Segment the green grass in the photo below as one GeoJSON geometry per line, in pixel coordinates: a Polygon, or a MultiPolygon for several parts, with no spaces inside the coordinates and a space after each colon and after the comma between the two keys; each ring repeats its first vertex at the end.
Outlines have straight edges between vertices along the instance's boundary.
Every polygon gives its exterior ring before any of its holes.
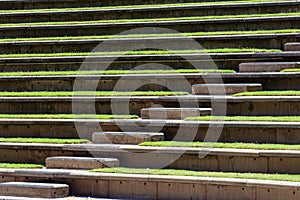
{"type": "Polygon", "coordinates": [[[245,143],[237,143],[239,142],[233,143],[223,143],[219,142],[215,143],[209,142],[187,142],[167,141],[160,141],[156,142],[144,142],[138,145],[140,146],[144,146],[165,147],[194,147],[201,148],[199,147],[206,148],[204,147],[210,148],[214,147],[215,148],[222,148],[241,149],[247,149],[268,150],[300,150],[300,145],[296,145],[278,144],[265,144],[245,143]]]}
{"type": "Polygon", "coordinates": [[[300,72],[300,68],[294,68],[290,69],[286,69],[280,71],[282,72],[300,72]]]}
{"type": "Polygon", "coordinates": [[[90,143],[90,141],[85,139],[69,139],[51,138],[0,138],[0,142],[5,143],[39,143],[56,144],[79,144],[90,143]]]}
{"type": "Polygon", "coordinates": [[[172,33],[152,34],[136,34],[120,35],[116,35],[84,36],[73,36],[53,37],[49,37],[27,38],[4,38],[0,39],[0,42],[5,42],[26,41],[30,41],[61,40],[77,40],[98,39],[120,38],[136,38],[157,37],[170,37],[191,36],[208,36],[229,35],[238,35],[259,34],[270,34],[291,33],[300,33],[300,29],[285,29],[281,30],[266,30],[244,31],[227,31],[205,32],[192,32],[178,33],[170,34],[172,33]]]}
{"type": "Polygon", "coordinates": [[[136,119],[140,118],[136,115],[117,115],[99,114],[95,114],[97,115],[91,114],[0,114],[0,118],[21,119],[136,119]]]}
{"type": "Polygon", "coordinates": [[[132,74],[166,74],[187,73],[235,73],[235,71],[233,70],[221,69],[180,69],[178,70],[114,70],[98,71],[94,70],[88,71],[44,71],[24,72],[0,72],[0,76],[50,76],[69,75],[111,75],[132,74]]]}
{"type": "Polygon", "coordinates": [[[260,121],[279,122],[300,122],[300,116],[227,116],[223,117],[217,116],[201,116],[199,117],[188,117],[184,119],[187,121],[260,121]]]}
{"type": "Polygon", "coordinates": [[[70,8],[62,8],[42,9],[37,9],[17,10],[0,10],[0,13],[6,13],[25,12],[35,12],[64,11],[70,11],[91,10],[103,10],[108,9],[137,8],[145,8],[166,7],[186,6],[203,5],[212,5],[234,3],[234,4],[239,3],[249,3],[270,2],[278,2],[287,1],[285,0],[236,0],[228,0],[230,1],[225,1],[207,2],[187,3],[166,4],[161,4],[141,5],[137,5],[117,6],[112,6],[94,7],[90,7],[70,8]]]}
{"type": "Polygon", "coordinates": [[[300,90],[287,90],[283,91],[261,91],[249,92],[245,92],[234,94],[233,96],[237,97],[242,96],[300,96],[300,90]]]}
{"type": "Polygon", "coordinates": [[[139,91],[127,92],[107,91],[56,91],[35,91],[33,92],[0,92],[0,96],[5,97],[52,97],[83,96],[169,96],[182,95],[186,95],[190,94],[188,92],[184,92],[178,91],[179,92],[167,91],[139,91]]]}
{"type": "Polygon", "coordinates": [[[133,51],[125,52],[127,51],[113,52],[78,52],[56,53],[51,53],[29,54],[2,54],[1,53],[0,58],[14,58],[35,57],[54,57],[75,56],[98,56],[119,55],[156,55],[177,54],[186,54],[207,53],[236,53],[257,52],[281,52],[281,50],[277,49],[268,49],[246,48],[224,48],[222,49],[215,49],[193,50],[153,50],[137,51],[133,51]]]}
{"type": "Polygon", "coordinates": [[[194,16],[170,18],[157,18],[135,19],[128,19],[108,20],[104,20],[82,21],[74,21],[52,22],[40,22],[22,23],[0,24],[0,26],[29,26],[50,25],[64,25],[85,24],[94,24],[113,23],[134,22],[150,22],[171,21],[178,21],[195,20],[199,20],[220,19],[230,19],[249,18],[253,18],[272,17],[293,16],[299,16],[300,12],[294,12],[290,13],[282,13],[260,14],[256,14],[230,15],[208,16],[194,16]]]}
{"type": "Polygon", "coordinates": [[[13,163],[0,163],[0,168],[4,168],[17,169],[40,169],[45,167],[43,165],[35,164],[23,164],[19,163],[21,164],[13,163]]]}
{"type": "Polygon", "coordinates": [[[221,172],[217,172],[197,171],[185,170],[163,169],[151,169],[129,168],[104,168],[102,169],[95,169],[90,171],[95,172],[110,173],[131,174],[141,174],[160,175],[181,176],[186,176],[207,177],[232,178],[253,179],[268,180],[289,181],[299,182],[300,180],[300,175],[280,174],[273,174],[251,173],[247,173],[221,172]]]}

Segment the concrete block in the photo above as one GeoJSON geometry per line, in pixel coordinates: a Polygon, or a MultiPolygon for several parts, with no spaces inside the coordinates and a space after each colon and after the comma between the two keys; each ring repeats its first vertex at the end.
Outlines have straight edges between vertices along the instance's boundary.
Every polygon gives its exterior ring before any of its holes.
{"type": "Polygon", "coordinates": [[[210,108],[145,108],[141,110],[141,117],[144,119],[183,119],[187,117],[202,116],[211,115],[212,109],[210,108]]]}
{"type": "Polygon", "coordinates": [[[60,184],[42,183],[22,182],[7,182],[5,183],[0,183],[0,194],[6,196],[20,196],[24,197],[45,198],[60,198],[67,197],[69,193],[69,186],[65,184],[60,184]]]}
{"type": "Polygon", "coordinates": [[[284,69],[296,68],[300,68],[300,62],[254,62],[252,63],[243,63],[239,64],[239,72],[278,72],[284,69]]]}
{"type": "Polygon", "coordinates": [[[286,43],[284,46],[284,50],[287,51],[300,51],[300,43],[298,42],[294,42],[296,43],[286,43]]]}
{"type": "Polygon", "coordinates": [[[119,165],[119,160],[115,158],[103,158],[83,157],[75,157],[63,156],[60,156],[56,157],[48,157],[46,160],[46,167],[49,168],[69,169],[86,169],[86,170],[98,168],[111,167],[118,167],[119,165]]]}
{"type": "Polygon", "coordinates": [[[192,86],[192,90],[193,94],[198,95],[229,95],[238,93],[242,92],[253,91],[258,91],[262,89],[262,85],[260,84],[252,83],[246,84],[242,83],[244,84],[196,84],[192,86]]]}
{"type": "Polygon", "coordinates": [[[137,144],[148,141],[163,141],[164,139],[164,135],[163,133],[145,132],[146,133],[140,132],[94,132],[92,136],[92,142],[96,144],[108,143],[125,144],[137,144]]]}

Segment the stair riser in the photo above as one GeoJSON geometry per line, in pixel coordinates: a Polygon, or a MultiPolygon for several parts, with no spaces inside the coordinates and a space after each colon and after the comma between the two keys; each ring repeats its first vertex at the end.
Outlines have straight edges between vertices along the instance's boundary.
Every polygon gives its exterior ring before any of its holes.
{"type": "MultiPolygon", "coordinates": [[[[124,82],[119,79],[121,77],[111,78],[104,77],[92,78],[86,82],[88,83],[97,85],[97,90],[102,91],[111,91],[116,90],[116,84],[118,84],[118,91],[129,91],[125,86],[132,85],[142,85],[146,82],[150,83],[139,88],[136,90],[145,91],[165,91],[169,87],[171,87],[178,91],[186,91],[192,93],[191,88],[186,88],[181,80],[174,78],[157,77],[153,76],[154,77],[129,78],[125,78],[124,82]],[[161,83],[161,85],[155,84],[156,83],[161,83]]],[[[68,78],[64,77],[60,78],[41,78],[38,77],[34,78],[23,78],[0,79],[0,91],[72,91],[75,78],[68,78]]],[[[249,75],[249,77],[241,76],[226,77],[224,74],[222,77],[224,83],[248,83],[253,82],[258,83],[262,83],[263,90],[300,90],[300,81],[299,77],[285,76],[269,77],[271,76],[264,76],[257,78],[249,75]]],[[[190,85],[197,84],[205,84],[204,77],[210,77],[208,76],[193,76],[181,74],[188,82],[190,85]]],[[[212,78],[205,78],[205,79],[217,83],[219,81],[212,78]]]]}
{"type": "MultiPolygon", "coordinates": [[[[142,49],[150,45],[175,46],[177,50],[192,50],[191,46],[188,42],[183,40],[182,42],[178,39],[171,40],[169,39],[164,40],[159,38],[157,41],[154,40],[147,42],[144,40],[136,40],[136,42],[128,40],[128,42],[123,40],[118,42],[118,45],[115,45],[115,42],[111,42],[100,43],[104,40],[91,41],[65,42],[58,42],[54,41],[51,43],[43,43],[45,42],[27,44],[19,42],[20,43],[0,43],[0,52],[3,54],[32,53],[55,53],[74,52],[74,48],[78,52],[89,52],[93,50],[97,45],[101,45],[101,51],[121,51],[129,46],[133,49],[142,49]]],[[[283,44],[289,42],[295,42],[300,41],[300,35],[296,34],[289,37],[282,35],[282,37],[278,36],[264,37],[238,37],[240,38],[222,37],[221,39],[205,38],[195,38],[194,40],[200,44],[202,48],[206,49],[219,48],[255,48],[278,49],[283,49],[283,44]]]]}
{"type": "Polygon", "coordinates": [[[171,29],[181,32],[212,31],[221,31],[234,30],[238,31],[249,30],[259,30],[290,29],[295,29],[300,28],[300,17],[291,17],[289,18],[272,18],[269,20],[249,20],[243,19],[225,20],[213,21],[209,20],[205,21],[199,21],[191,22],[187,21],[172,23],[166,22],[140,23],[119,24],[85,25],[63,26],[56,27],[54,26],[48,26],[32,27],[29,29],[25,27],[0,27],[0,38],[7,38],[8,34],[10,38],[25,37],[39,37],[62,36],[73,36],[92,35],[96,35],[117,34],[127,30],[138,28],[154,27],[153,26],[171,29]]]}
{"type": "MultiPolygon", "coordinates": [[[[74,123],[59,122],[55,123],[48,122],[38,123],[33,122],[13,123],[8,121],[6,122],[1,122],[0,129],[0,137],[26,137],[57,138],[77,138],[79,137],[92,140],[92,135],[95,131],[99,131],[99,123],[79,123],[76,130],[74,123]],[[79,131],[80,135],[78,135],[77,130],[79,131]]],[[[288,127],[284,126],[267,127],[267,122],[265,126],[260,126],[244,125],[240,126],[236,125],[229,126],[225,125],[221,133],[212,126],[211,132],[220,135],[218,142],[237,142],[260,143],[271,143],[294,144],[300,144],[299,130],[298,126],[292,126],[288,127]]],[[[148,131],[152,132],[161,128],[165,135],[165,140],[172,140],[178,132],[179,126],[177,125],[169,125],[161,126],[153,124],[146,127],[142,126],[140,127],[141,131],[148,131]]],[[[203,125],[196,128],[197,132],[194,141],[204,141],[207,132],[208,126],[203,125]]],[[[112,123],[101,123],[102,131],[121,131],[119,126],[112,123]]],[[[137,131],[138,127],[128,124],[121,127],[127,131],[137,131]]],[[[195,128],[185,127],[183,125],[179,128],[185,132],[194,132],[195,128]]]]}
{"type": "MultiPolygon", "coordinates": [[[[199,0],[179,0],[181,1],[175,0],[119,0],[115,1],[89,0],[57,0],[55,1],[5,1],[1,2],[0,7],[0,9],[6,10],[17,9],[32,9],[53,8],[61,8],[82,7],[86,7],[107,6],[130,5],[157,4],[170,3],[195,2],[199,2],[199,0]]],[[[207,2],[214,1],[216,0],[202,0],[202,2],[207,2]]]]}
{"type": "MultiPolygon", "coordinates": [[[[299,174],[300,172],[299,166],[300,162],[298,158],[280,155],[265,156],[243,154],[239,155],[232,155],[232,151],[228,153],[223,153],[205,156],[205,158],[200,158],[198,153],[191,154],[190,152],[182,155],[171,154],[163,153],[165,154],[153,153],[156,158],[160,158],[162,160],[172,160],[172,163],[165,168],[174,169],[181,169],[201,171],[212,171],[235,172],[271,173],[278,173],[299,174]]],[[[57,156],[76,156],[82,156],[84,152],[88,155],[89,151],[77,150],[72,150],[68,152],[67,148],[54,151],[50,149],[47,150],[28,146],[25,150],[20,149],[18,150],[0,147],[1,151],[10,156],[1,157],[0,162],[9,162],[14,159],[12,157],[20,162],[40,163],[43,164],[46,158],[54,155],[57,156]]],[[[93,152],[93,155],[100,157],[113,157],[119,159],[122,167],[148,168],[156,164],[152,160],[146,161],[144,156],[149,156],[147,151],[138,153],[131,153],[128,151],[123,152],[103,150],[104,151],[99,150],[98,152],[93,152]],[[142,159],[145,162],[134,162],[142,159]]]]}
{"type": "MultiPolygon", "coordinates": [[[[243,115],[247,116],[272,115],[281,116],[298,115],[299,113],[300,102],[294,101],[283,101],[269,100],[271,101],[253,102],[249,101],[233,102],[227,102],[227,115],[243,115]]],[[[63,114],[72,113],[72,100],[46,100],[26,101],[12,101],[8,100],[0,102],[0,113],[5,114],[39,114],[43,113],[52,114],[63,114]]],[[[128,106],[130,114],[140,115],[141,108],[148,108],[155,104],[159,104],[165,107],[180,107],[180,103],[166,100],[165,101],[155,100],[148,100],[130,100],[129,103],[125,102],[114,103],[114,106],[118,106],[118,110],[115,109],[115,114],[126,114],[128,106]]],[[[95,107],[96,113],[107,114],[112,114],[111,105],[111,99],[104,99],[95,103],[95,107]]],[[[94,109],[89,101],[74,104],[75,108],[82,108],[77,112],[81,114],[84,110],[84,114],[93,113],[94,109]]],[[[204,108],[211,108],[210,101],[199,102],[199,107],[204,108]]],[[[184,103],[184,107],[193,107],[195,103],[184,103]]],[[[214,115],[218,115],[218,110],[214,110],[214,115]]],[[[219,105],[223,106],[223,103],[219,105]]]]}

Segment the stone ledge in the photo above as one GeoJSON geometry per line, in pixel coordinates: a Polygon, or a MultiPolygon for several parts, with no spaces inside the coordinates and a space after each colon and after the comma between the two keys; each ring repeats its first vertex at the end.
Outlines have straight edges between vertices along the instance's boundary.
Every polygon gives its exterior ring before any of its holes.
{"type": "Polygon", "coordinates": [[[144,119],[185,119],[186,117],[201,116],[211,115],[212,111],[212,109],[210,108],[143,108],[141,111],[141,118],[144,119]]]}
{"type": "Polygon", "coordinates": [[[49,168],[68,169],[87,169],[85,170],[92,169],[108,167],[118,167],[119,165],[119,160],[114,158],[104,158],[84,157],[76,157],[61,156],[57,157],[48,157],[46,160],[46,167],[49,168]]]}
{"type": "Polygon", "coordinates": [[[235,84],[196,84],[192,86],[192,90],[193,94],[198,95],[230,95],[242,92],[254,91],[258,91],[262,89],[262,85],[260,84],[251,83],[247,84],[243,83],[239,83],[235,84]]]}
{"type": "Polygon", "coordinates": [[[297,42],[293,43],[286,43],[284,46],[284,50],[287,51],[300,51],[300,43],[295,43],[297,42]]]}
{"type": "Polygon", "coordinates": [[[4,183],[0,183],[0,191],[1,195],[12,196],[20,196],[31,197],[50,198],[54,198],[67,197],[69,192],[69,186],[65,184],[59,184],[41,183],[21,182],[8,182],[4,183]]]}
{"type": "Polygon", "coordinates": [[[97,132],[92,134],[92,142],[95,144],[111,143],[120,144],[137,144],[148,141],[163,141],[164,139],[164,134],[162,133],[140,132],[97,132]]]}
{"type": "Polygon", "coordinates": [[[295,68],[300,68],[300,62],[255,62],[251,63],[241,63],[239,66],[239,71],[242,72],[278,72],[284,69],[295,68]]]}

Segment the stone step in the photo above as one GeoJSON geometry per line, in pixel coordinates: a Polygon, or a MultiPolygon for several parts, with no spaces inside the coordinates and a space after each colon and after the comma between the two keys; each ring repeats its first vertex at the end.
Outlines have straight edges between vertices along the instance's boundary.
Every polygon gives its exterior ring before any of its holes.
{"type": "Polygon", "coordinates": [[[253,91],[257,91],[262,90],[262,85],[257,83],[250,83],[248,84],[244,83],[241,83],[237,84],[196,84],[192,86],[192,93],[196,95],[229,95],[238,93],[242,92],[253,91]]]}
{"type": "MultiPolygon", "coordinates": [[[[171,37],[158,37],[152,38],[148,36],[147,38],[124,38],[108,40],[106,39],[75,39],[71,40],[65,39],[66,40],[31,41],[20,41],[0,42],[0,53],[5,54],[34,53],[49,53],[74,52],[74,48],[78,52],[91,52],[95,47],[101,43],[101,47],[103,51],[119,51],[126,48],[130,45],[134,46],[137,49],[141,49],[146,48],[150,45],[175,46],[178,50],[183,49],[193,49],[190,42],[187,41],[186,37],[181,36],[171,37]]],[[[202,47],[206,49],[217,48],[251,48],[282,49],[284,48],[283,43],[290,41],[296,41],[300,42],[300,33],[277,33],[275,39],[273,34],[230,35],[208,36],[189,36],[189,38],[201,44],[202,47]]]]}
{"type": "Polygon", "coordinates": [[[92,136],[92,142],[96,144],[110,143],[121,144],[137,144],[148,141],[163,141],[164,139],[164,135],[163,133],[145,132],[101,132],[94,132],[92,136]]]}
{"type": "Polygon", "coordinates": [[[300,43],[298,42],[295,42],[291,43],[286,43],[284,46],[284,50],[287,51],[300,51],[300,43]]]}
{"type": "Polygon", "coordinates": [[[179,32],[194,32],[201,31],[205,32],[216,31],[228,31],[226,30],[239,31],[256,30],[268,27],[268,29],[278,29],[278,25],[282,29],[300,29],[300,16],[277,16],[275,17],[260,17],[254,20],[253,18],[241,18],[219,19],[189,20],[158,21],[131,22],[109,23],[87,23],[87,22],[80,24],[65,24],[47,25],[49,24],[27,25],[17,24],[13,26],[0,26],[0,37],[4,38],[9,36],[11,38],[26,37],[30,36],[35,37],[76,36],[91,35],[113,35],[136,28],[143,28],[144,32],[139,33],[149,33],[150,30],[153,30],[153,26],[175,30],[179,32]]]}
{"type": "Polygon", "coordinates": [[[65,184],[40,183],[26,182],[6,182],[4,183],[0,183],[0,194],[4,196],[12,196],[40,198],[60,198],[67,197],[69,193],[69,186],[65,184]]]}
{"type": "Polygon", "coordinates": [[[212,111],[212,109],[210,108],[145,108],[141,110],[141,118],[144,119],[183,119],[187,117],[200,116],[211,115],[212,111]]]}
{"type": "Polygon", "coordinates": [[[63,156],[59,156],[57,157],[50,157],[46,158],[46,168],[71,169],[82,169],[87,170],[99,168],[110,167],[118,167],[119,165],[119,160],[115,158],[104,158],[84,157],[75,157],[63,156]]]}
{"type": "Polygon", "coordinates": [[[42,11],[26,12],[6,13],[2,13],[0,16],[1,23],[43,22],[71,21],[88,20],[101,20],[122,19],[151,18],[184,17],[188,15],[193,16],[222,15],[254,14],[262,13],[291,12],[295,12],[299,11],[297,2],[292,2],[264,2],[253,4],[254,3],[235,4],[216,4],[212,3],[211,5],[189,5],[181,6],[183,5],[173,6],[145,7],[141,6],[138,8],[126,8],[128,9],[121,8],[101,9],[97,8],[93,9],[77,10],[65,11],[67,10],[59,11],[42,11]]]}
{"type": "Polygon", "coordinates": [[[300,68],[300,62],[255,62],[251,63],[241,63],[239,66],[239,71],[242,72],[278,72],[284,69],[295,68],[300,68]]]}

